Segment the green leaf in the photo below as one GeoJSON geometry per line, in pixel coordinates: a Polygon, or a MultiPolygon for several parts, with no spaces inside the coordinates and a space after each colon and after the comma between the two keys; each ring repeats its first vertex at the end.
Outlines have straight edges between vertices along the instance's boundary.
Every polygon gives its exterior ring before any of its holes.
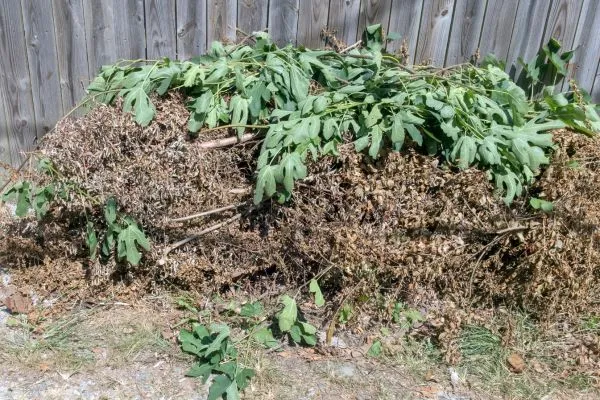
{"type": "Polygon", "coordinates": [[[251,369],[247,368],[243,368],[237,373],[236,378],[237,387],[241,390],[245,389],[248,385],[251,378],[255,376],[255,371],[251,369]]]}
{"type": "Polygon", "coordinates": [[[299,325],[303,333],[307,335],[315,335],[317,331],[317,328],[310,324],[305,322],[298,321],[298,325],[299,325]]]}
{"type": "Polygon", "coordinates": [[[284,307],[278,316],[278,325],[281,332],[289,332],[292,328],[296,322],[297,318],[297,307],[295,299],[292,298],[285,294],[280,301],[284,306],[284,307]]]}
{"type": "MultiPolygon", "coordinates": [[[[229,395],[229,391],[231,391],[230,386],[235,385],[234,381],[225,375],[217,375],[214,379],[209,389],[207,400],[217,400],[227,392],[229,395]]],[[[237,392],[237,385],[235,389],[237,392]]]]}
{"type": "Polygon", "coordinates": [[[223,342],[229,337],[230,333],[229,326],[222,324],[213,324],[210,326],[210,330],[213,334],[217,332],[217,335],[212,341],[205,351],[207,355],[220,351],[223,342]]]}
{"type": "Polygon", "coordinates": [[[371,127],[371,145],[369,149],[369,156],[374,159],[378,156],[381,147],[383,135],[382,131],[379,125],[371,127]]]}
{"type": "Polygon", "coordinates": [[[277,166],[266,165],[259,171],[255,189],[254,204],[260,204],[264,198],[270,198],[276,191],[276,182],[275,177],[277,166]]]}
{"type": "Polygon", "coordinates": [[[89,220],[87,224],[86,239],[86,244],[89,250],[90,258],[95,259],[97,255],[98,241],[94,227],[94,224],[89,220]]]}
{"type": "Polygon", "coordinates": [[[267,348],[274,348],[279,346],[279,342],[275,339],[270,329],[264,327],[257,330],[253,333],[253,338],[260,344],[261,344],[267,348]]]}
{"type": "Polygon", "coordinates": [[[125,258],[131,265],[138,265],[141,259],[141,254],[137,246],[147,251],[150,251],[150,243],[144,234],[135,223],[131,222],[118,234],[117,251],[119,259],[125,258]]]}
{"type": "Polygon", "coordinates": [[[320,307],[324,306],[325,302],[324,298],[319,285],[317,281],[313,278],[310,282],[309,287],[309,291],[314,294],[314,299],[316,307],[320,307]]]}
{"type": "Polygon", "coordinates": [[[366,135],[359,138],[354,141],[355,149],[357,152],[361,152],[362,151],[367,147],[369,146],[369,136],[366,135]]]}
{"type": "Polygon", "coordinates": [[[147,126],[152,120],[155,113],[155,109],[142,85],[139,85],[127,91],[124,97],[124,111],[129,112],[133,108],[135,119],[136,122],[142,126],[147,126]]]}
{"type": "Polygon", "coordinates": [[[116,200],[113,198],[109,198],[106,202],[105,206],[104,207],[104,214],[107,225],[112,225],[116,222],[117,214],[117,209],[116,200]]]}
{"type": "Polygon", "coordinates": [[[405,128],[412,140],[420,146],[422,146],[423,142],[423,137],[421,133],[419,131],[413,124],[407,123],[403,125],[405,128]]]}
{"type": "Polygon", "coordinates": [[[296,153],[289,153],[282,159],[281,166],[283,174],[283,183],[284,187],[287,191],[291,193],[294,187],[294,181],[296,180],[305,178],[307,174],[307,169],[302,160],[300,154],[296,153]]]}
{"type": "Polygon", "coordinates": [[[185,376],[194,378],[199,377],[201,378],[203,383],[207,381],[211,374],[212,366],[209,364],[196,364],[198,365],[194,365],[191,369],[186,372],[185,376]]]}
{"type": "Polygon", "coordinates": [[[382,353],[382,344],[380,340],[375,340],[370,347],[367,352],[367,355],[371,357],[379,357],[382,353]]]}
{"type": "Polygon", "coordinates": [[[249,303],[244,304],[241,308],[240,313],[241,316],[249,318],[255,317],[263,313],[264,309],[262,305],[258,300],[257,302],[249,303]]]}
{"type": "Polygon", "coordinates": [[[402,118],[400,114],[394,114],[393,121],[391,129],[391,135],[390,139],[392,143],[396,146],[394,150],[400,150],[403,145],[405,138],[405,131],[402,122],[402,118]]]}
{"type": "Polygon", "coordinates": [[[541,210],[547,213],[552,212],[554,208],[554,207],[553,203],[542,199],[536,198],[532,198],[531,197],[530,202],[531,207],[537,210],[541,210]]]}
{"type": "Polygon", "coordinates": [[[293,342],[300,344],[302,341],[302,332],[299,325],[293,325],[290,329],[288,333],[293,342]]]}

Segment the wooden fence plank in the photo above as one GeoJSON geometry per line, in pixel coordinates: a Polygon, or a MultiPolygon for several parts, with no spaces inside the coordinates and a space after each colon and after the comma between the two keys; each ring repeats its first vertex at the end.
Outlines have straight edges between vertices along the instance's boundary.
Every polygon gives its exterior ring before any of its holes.
{"type": "Polygon", "coordinates": [[[146,0],[145,5],[146,31],[147,59],[156,59],[166,57],[175,58],[177,53],[176,42],[175,1],[151,0],[146,0]]]}
{"type": "MultiPolygon", "coordinates": [[[[581,11],[584,0],[554,0],[551,7],[542,43],[547,43],[551,38],[555,38],[559,40],[565,49],[571,49],[575,47],[574,44],[575,35],[580,17],[581,11]]],[[[568,79],[566,79],[562,86],[563,90],[568,90],[568,79]]]]}
{"type": "Polygon", "coordinates": [[[487,1],[488,0],[457,0],[454,15],[445,64],[448,65],[453,65],[469,61],[472,56],[476,53],[478,48],[487,1]]]}
{"type": "MultiPolygon", "coordinates": [[[[149,19],[149,24],[144,13],[144,0],[114,0],[114,22],[116,53],[116,57],[120,59],[141,59],[149,57],[146,51],[147,44],[146,37],[146,23],[148,30],[152,29],[152,18],[149,19]]],[[[161,18],[167,19],[169,18],[175,18],[165,12],[161,18]]],[[[169,42],[172,42],[174,34],[174,27],[169,36],[169,42]]],[[[153,48],[154,44],[148,41],[148,49],[153,48]]]]}
{"type": "Polygon", "coordinates": [[[84,0],[84,13],[87,48],[89,71],[89,76],[94,77],[102,65],[112,63],[116,60],[115,33],[113,25],[113,2],[84,0]]]}
{"type": "Polygon", "coordinates": [[[444,65],[450,32],[454,8],[454,0],[425,0],[423,10],[419,32],[419,36],[415,58],[415,62],[426,62],[430,61],[433,65],[440,66],[444,65]]]}
{"type": "Polygon", "coordinates": [[[297,33],[297,43],[302,44],[310,48],[317,48],[322,47],[323,43],[321,36],[322,29],[327,27],[329,6],[328,2],[320,0],[302,0],[300,3],[297,33]]]}
{"type": "MultiPolygon", "coordinates": [[[[9,165],[13,165],[11,150],[9,130],[10,129],[9,122],[8,102],[4,99],[5,91],[0,89],[0,163],[4,163],[9,165]]],[[[4,184],[9,177],[8,171],[5,170],[1,164],[0,167],[0,184],[4,184]]],[[[0,79],[0,85],[5,85],[4,79],[0,79]]]]}
{"type": "Polygon", "coordinates": [[[84,88],[89,84],[89,74],[86,50],[85,27],[83,9],[83,4],[81,0],[53,0],[53,7],[56,36],[57,55],[59,68],[60,83],[63,106],[65,111],[75,106],[83,97],[85,93],[84,88]]]}
{"type": "Polygon", "coordinates": [[[592,91],[598,68],[600,49],[600,20],[600,7],[598,7],[596,0],[586,0],[582,8],[581,15],[579,19],[578,27],[575,37],[575,43],[581,46],[575,54],[573,58],[573,62],[576,66],[575,77],[580,87],[588,91],[592,91]]]}
{"type": "Polygon", "coordinates": [[[360,10],[360,0],[330,0],[328,22],[328,28],[335,31],[336,37],[347,45],[351,45],[361,38],[357,37],[358,31],[358,25],[360,10]]]}
{"type": "Polygon", "coordinates": [[[545,25],[542,21],[546,21],[550,5],[549,0],[521,0],[518,6],[517,12],[506,64],[511,75],[518,78],[522,68],[518,62],[519,56],[526,62],[534,58],[542,44],[545,25]]]}
{"type": "Polygon", "coordinates": [[[268,0],[238,0],[237,23],[238,28],[250,35],[253,31],[259,31],[267,28],[268,20],[268,0]]]}
{"type": "Polygon", "coordinates": [[[269,32],[274,42],[281,46],[289,43],[296,44],[297,27],[298,23],[299,0],[271,0],[269,7],[269,32]]]}
{"type": "Polygon", "coordinates": [[[398,51],[405,40],[409,54],[409,58],[413,58],[416,53],[419,30],[423,6],[423,0],[394,0],[391,7],[389,26],[389,33],[398,33],[402,38],[388,43],[387,50],[391,53],[398,51]]]}
{"type": "Polygon", "coordinates": [[[177,47],[179,59],[187,59],[202,54],[206,52],[207,39],[206,22],[206,15],[207,7],[206,0],[177,0],[177,47]]]}
{"type": "Polygon", "coordinates": [[[482,33],[479,45],[481,56],[483,57],[489,54],[493,54],[500,60],[506,60],[508,53],[518,4],[518,0],[488,0],[486,12],[484,19],[482,33]]]}
{"type": "Polygon", "coordinates": [[[209,0],[208,4],[207,13],[208,22],[207,25],[207,44],[209,45],[214,41],[227,41],[234,42],[236,38],[237,12],[237,5],[236,0],[209,0]]]}
{"type": "Polygon", "coordinates": [[[595,79],[591,93],[592,101],[598,104],[600,103],[600,60],[596,71],[596,75],[595,79]]]}
{"type": "Polygon", "coordinates": [[[56,49],[54,25],[52,7],[52,3],[47,3],[35,1],[22,1],[22,10],[28,63],[29,67],[38,139],[49,131],[63,114],[62,98],[60,94],[60,87],[59,70],[56,49]]]}
{"type": "Polygon", "coordinates": [[[375,24],[381,24],[385,32],[389,32],[388,31],[392,2],[392,0],[362,0],[360,7],[359,25],[357,34],[359,40],[366,27],[375,24]]]}
{"type": "Polygon", "coordinates": [[[5,131],[1,133],[8,136],[8,140],[3,142],[9,143],[13,166],[23,159],[22,151],[30,150],[34,146],[37,130],[35,118],[26,48],[25,36],[22,15],[21,4],[19,0],[6,0],[0,2],[0,90],[4,99],[6,111],[6,120],[2,127],[5,131]]]}

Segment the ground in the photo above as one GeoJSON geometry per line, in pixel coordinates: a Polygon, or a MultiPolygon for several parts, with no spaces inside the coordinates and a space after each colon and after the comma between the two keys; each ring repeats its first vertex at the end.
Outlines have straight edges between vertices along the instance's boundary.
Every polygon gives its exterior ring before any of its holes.
{"type": "MultiPolygon", "coordinates": [[[[1,315],[0,334],[2,341],[0,357],[3,367],[0,373],[0,399],[204,399],[209,389],[197,380],[183,376],[194,360],[182,354],[176,343],[174,326],[184,317],[183,312],[175,308],[173,299],[164,294],[159,296],[149,296],[133,303],[111,302],[76,307],[30,326],[24,316],[9,315],[4,308],[1,315]]],[[[483,379],[477,373],[488,369],[489,358],[481,357],[477,369],[465,364],[454,369],[434,360],[422,347],[389,354],[379,359],[365,356],[365,346],[355,345],[330,351],[293,347],[276,352],[248,349],[243,353],[245,362],[256,370],[257,375],[243,394],[245,399],[474,399],[513,398],[561,399],[594,399],[599,394],[584,386],[576,392],[564,387],[559,390],[547,384],[533,383],[531,376],[511,373],[506,367],[483,379]]]]}

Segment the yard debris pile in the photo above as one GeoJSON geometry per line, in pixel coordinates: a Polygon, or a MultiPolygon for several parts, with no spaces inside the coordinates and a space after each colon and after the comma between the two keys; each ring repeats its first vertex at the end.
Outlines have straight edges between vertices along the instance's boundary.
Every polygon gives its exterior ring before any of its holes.
{"type": "MultiPolygon", "coordinates": [[[[82,118],[63,120],[43,142],[41,155],[50,159],[63,180],[74,183],[90,195],[55,200],[59,203],[40,223],[33,218],[14,220],[4,216],[0,236],[0,264],[11,269],[15,281],[35,286],[40,294],[75,293],[78,286],[94,291],[109,291],[114,280],[124,280],[145,291],[158,284],[174,284],[183,288],[217,291],[234,284],[260,291],[275,280],[296,288],[322,272],[320,282],[328,297],[377,293],[410,301],[412,295],[425,289],[459,305],[496,305],[523,306],[544,318],[557,312],[591,310],[598,299],[600,254],[597,226],[600,213],[597,141],[566,131],[555,131],[555,140],[560,143],[552,162],[529,193],[554,203],[552,213],[533,210],[525,197],[506,208],[481,170],[456,171],[440,164],[439,160],[410,149],[400,153],[386,153],[376,161],[354,151],[351,144],[341,145],[339,158],[327,157],[309,165],[309,177],[299,182],[290,202],[281,206],[272,200],[255,206],[252,201],[257,141],[205,150],[201,143],[229,136],[227,130],[214,130],[190,139],[186,126],[189,114],[180,95],[169,95],[156,103],[157,116],[148,127],[141,127],[118,107],[99,105],[82,118]],[[87,220],[102,216],[105,200],[114,197],[120,210],[138,221],[153,245],[137,267],[113,261],[90,261],[84,238],[87,220]],[[221,226],[175,248],[173,243],[222,222],[221,226]],[[206,216],[179,221],[175,219],[227,206],[232,207],[206,216]]],[[[35,179],[48,179],[40,174],[35,179]]]]}

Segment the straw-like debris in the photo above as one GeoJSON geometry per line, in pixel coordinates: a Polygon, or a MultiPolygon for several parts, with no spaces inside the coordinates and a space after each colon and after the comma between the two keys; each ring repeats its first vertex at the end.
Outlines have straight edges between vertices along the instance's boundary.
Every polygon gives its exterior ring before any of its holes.
{"type": "MultiPolygon", "coordinates": [[[[50,158],[64,179],[74,182],[97,201],[75,196],[68,201],[60,201],[45,220],[10,222],[1,237],[0,263],[18,270],[14,278],[34,283],[31,275],[68,265],[106,291],[111,278],[152,285],[166,282],[189,288],[218,290],[235,283],[248,288],[276,279],[297,287],[319,273],[321,285],[331,296],[359,286],[354,295],[377,293],[409,300],[426,289],[460,305],[504,304],[525,307],[547,317],[558,311],[590,310],[597,300],[600,257],[597,228],[600,209],[597,142],[563,130],[554,133],[560,145],[550,165],[530,194],[554,202],[554,211],[548,214],[531,209],[526,198],[507,208],[497,196],[483,171],[470,170],[459,172],[443,166],[438,160],[411,150],[401,153],[388,153],[375,162],[344,144],[339,157],[324,159],[310,166],[309,177],[300,183],[291,201],[285,205],[267,202],[257,207],[252,204],[254,157],[259,145],[253,138],[233,145],[203,146],[229,137],[228,131],[213,131],[191,139],[185,126],[189,115],[180,96],[170,95],[156,103],[156,119],[145,129],[117,107],[99,106],[83,118],[63,120],[44,141],[42,154],[50,158]],[[103,202],[114,196],[121,210],[140,222],[153,245],[138,267],[90,261],[83,241],[86,217],[101,214],[103,202]]],[[[36,283],[57,292],[62,284],[36,283]]],[[[37,280],[56,279],[56,273],[37,280]]]]}

